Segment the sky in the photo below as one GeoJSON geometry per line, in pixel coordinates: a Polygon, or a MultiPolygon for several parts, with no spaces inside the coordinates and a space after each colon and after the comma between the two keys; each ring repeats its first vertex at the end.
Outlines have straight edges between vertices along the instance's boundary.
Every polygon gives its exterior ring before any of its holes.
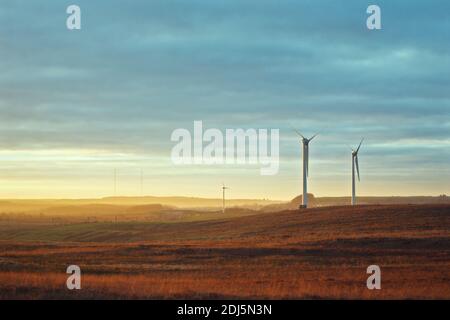
{"type": "Polygon", "coordinates": [[[2,0],[0,9],[0,198],[80,198],[119,195],[172,195],[220,197],[222,183],[228,184],[230,198],[290,199],[301,193],[301,145],[290,125],[308,136],[320,133],[310,145],[310,168],[309,191],[317,196],[349,196],[351,191],[351,156],[349,146],[354,147],[365,137],[359,156],[361,180],[357,185],[358,195],[429,195],[450,194],[450,1],[279,0],[140,0],[129,2],[113,0],[32,1],[2,0]],[[202,120],[204,128],[264,128],[280,130],[280,168],[278,175],[262,176],[256,165],[174,165],[170,157],[172,148],[171,133],[178,128],[193,130],[194,120],[202,120]],[[366,9],[371,3],[381,7],[382,30],[368,30],[366,9]],[[81,7],[81,30],[68,30],[66,9],[71,3],[81,7]],[[117,174],[117,185],[114,189],[114,170],[117,174]],[[142,190],[140,182],[141,169],[144,177],[142,190]]]}

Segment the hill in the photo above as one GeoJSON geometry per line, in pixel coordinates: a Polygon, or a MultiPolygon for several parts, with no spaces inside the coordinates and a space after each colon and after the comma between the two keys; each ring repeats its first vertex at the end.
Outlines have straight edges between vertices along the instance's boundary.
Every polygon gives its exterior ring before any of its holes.
{"type": "MultiPolygon", "coordinates": [[[[160,206],[165,209],[170,208],[198,209],[207,210],[216,210],[222,207],[222,199],[214,198],[178,197],[163,197],[145,196],[143,197],[108,197],[96,199],[9,199],[0,201],[0,213],[23,213],[32,214],[49,212],[53,214],[55,213],[69,211],[72,213],[78,208],[83,211],[89,210],[89,206],[98,206],[99,212],[103,212],[102,208],[108,208],[114,211],[122,211],[124,207],[151,206],[160,206]],[[73,210],[68,208],[73,206],[73,210]],[[116,209],[112,206],[118,206],[116,209]]],[[[227,207],[238,207],[250,209],[258,209],[267,205],[281,203],[281,201],[275,201],[263,199],[227,199],[227,207]]]]}
{"type": "Polygon", "coordinates": [[[201,239],[234,241],[241,240],[258,242],[261,238],[280,241],[320,241],[328,239],[336,239],[382,237],[387,238],[406,236],[413,238],[447,234],[450,230],[450,205],[400,205],[392,206],[385,205],[381,206],[357,206],[316,208],[298,211],[290,210],[274,213],[255,213],[242,216],[242,210],[230,216],[214,213],[210,220],[191,221],[184,219],[174,222],[130,222],[116,223],[106,222],[88,223],[42,224],[37,225],[29,223],[2,225],[0,232],[0,240],[67,241],[76,242],[80,241],[95,242],[129,242],[152,241],[197,240],[201,239]]]}
{"type": "Polygon", "coordinates": [[[267,213],[256,213],[246,216],[230,215],[216,220],[160,222],[78,223],[58,224],[0,221],[0,299],[133,299],[176,298],[199,299],[210,298],[247,299],[298,299],[302,298],[355,299],[450,299],[450,205],[395,205],[343,207],[328,207],[267,213]],[[72,264],[80,265],[83,276],[83,290],[69,291],[63,288],[67,278],[66,267],[72,264]],[[367,267],[374,264],[381,266],[382,290],[367,290],[367,267]]]}
{"type": "MultiPolygon", "coordinates": [[[[380,196],[364,197],[358,197],[357,201],[359,205],[389,205],[436,204],[450,204],[450,197],[444,195],[439,196],[414,196],[402,197],[398,196],[384,197],[380,196]]],[[[308,199],[309,207],[343,206],[348,206],[351,202],[351,197],[316,197],[312,194],[308,193],[308,199]]],[[[300,204],[302,204],[302,195],[300,195],[288,202],[271,204],[261,208],[262,211],[271,212],[286,210],[295,210],[299,208],[300,204]]]]}

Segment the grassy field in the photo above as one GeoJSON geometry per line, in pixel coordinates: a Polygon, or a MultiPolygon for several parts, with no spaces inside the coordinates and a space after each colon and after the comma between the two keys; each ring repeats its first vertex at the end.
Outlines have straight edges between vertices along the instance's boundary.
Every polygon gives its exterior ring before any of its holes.
{"type": "Polygon", "coordinates": [[[235,299],[248,298],[302,299],[317,298],[403,299],[407,298],[450,299],[450,205],[438,205],[408,205],[333,207],[271,213],[247,212],[247,216],[239,216],[238,212],[210,218],[192,219],[182,218],[163,222],[148,221],[56,223],[38,219],[0,220],[0,299],[52,299],[56,298],[81,299],[229,298],[235,299]],[[82,290],[70,291],[65,288],[67,265],[78,264],[82,270],[82,290]],[[374,291],[366,289],[366,268],[373,264],[380,265],[382,273],[382,289],[374,291]]]}

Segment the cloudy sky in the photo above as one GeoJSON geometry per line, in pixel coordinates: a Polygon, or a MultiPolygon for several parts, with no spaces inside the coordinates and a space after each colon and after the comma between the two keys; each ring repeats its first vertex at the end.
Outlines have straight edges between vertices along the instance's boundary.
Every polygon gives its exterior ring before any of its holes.
{"type": "Polygon", "coordinates": [[[310,191],[318,196],[351,195],[350,146],[357,145],[362,136],[366,139],[360,151],[361,182],[357,186],[359,195],[436,195],[450,192],[450,2],[446,1],[280,0],[148,0],[126,2],[109,0],[40,1],[2,0],[0,7],[0,197],[96,197],[114,194],[114,168],[118,176],[117,192],[122,195],[140,195],[140,170],[144,171],[144,194],[219,197],[222,181],[230,186],[230,197],[289,199],[301,192],[300,167],[301,151],[298,139],[289,128],[290,123],[306,135],[321,133],[311,144],[310,191]],[[259,166],[174,166],[170,160],[172,131],[177,128],[192,129],[194,120],[202,120],[205,128],[280,128],[280,172],[274,176],[261,176],[259,166]],[[72,4],[80,5],[82,13],[82,30],[69,32],[66,27],[66,7],[72,4]],[[382,30],[370,31],[366,28],[367,6],[376,3],[382,10],[382,30]]]}

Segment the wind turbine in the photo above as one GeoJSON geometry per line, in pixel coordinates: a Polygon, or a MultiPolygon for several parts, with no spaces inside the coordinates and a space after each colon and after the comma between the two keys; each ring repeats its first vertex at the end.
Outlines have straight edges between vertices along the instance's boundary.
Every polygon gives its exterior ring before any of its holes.
{"type": "Polygon", "coordinates": [[[223,183],[222,185],[223,198],[222,209],[222,213],[225,213],[225,190],[230,188],[226,187],[223,183]]]}
{"type": "Polygon", "coordinates": [[[312,136],[312,137],[308,139],[303,136],[298,130],[293,129],[296,133],[296,134],[302,138],[303,152],[302,151],[303,163],[303,189],[302,204],[299,208],[307,208],[308,204],[307,182],[307,181],[309,174],[309,143],[318,135],[316,134],[312,136]]]}
{"type": "Polygon", "coordinates": [[[360,149],[362,143],[364,139],[365,138],[363,138],[360,143],[356,150],[352,149],[352,198],[351,203],[352,205],[356,205],[356,201],[355,182],[355,166],[356,168],[358,178],[358,181],[360,181],[360,177],[358,159],[358,153],[360,149]]]}

